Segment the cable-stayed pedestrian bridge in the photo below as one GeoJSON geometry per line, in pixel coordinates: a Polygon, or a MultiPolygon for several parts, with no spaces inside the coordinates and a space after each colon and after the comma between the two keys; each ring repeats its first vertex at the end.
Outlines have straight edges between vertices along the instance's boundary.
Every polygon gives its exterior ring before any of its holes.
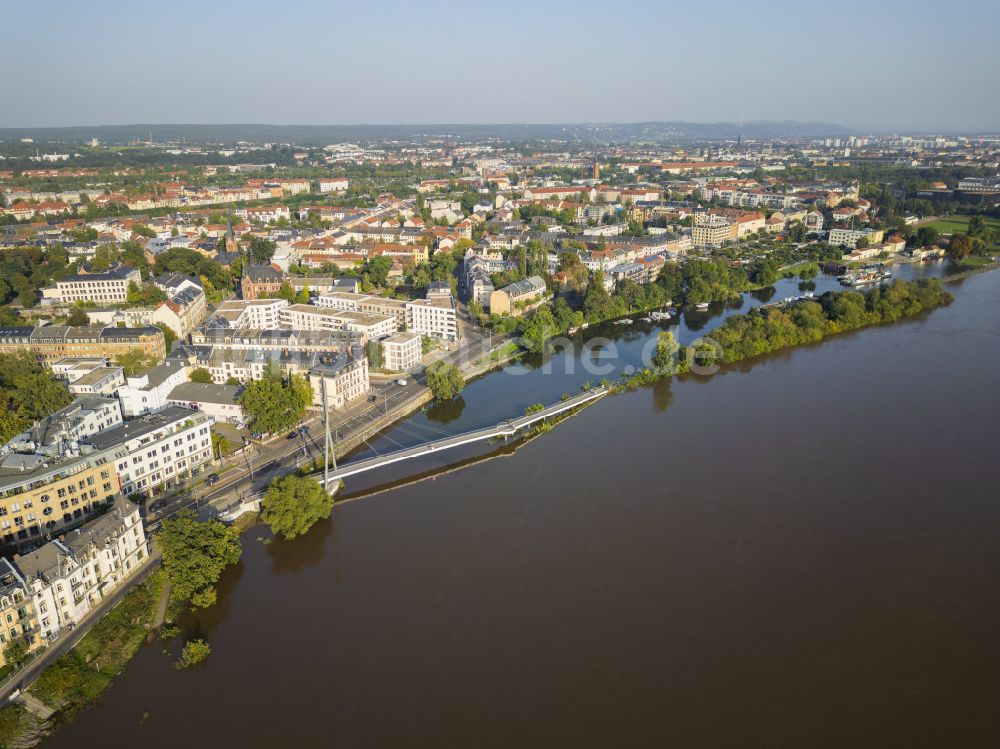
{"type": "MultiPolygon", "coordinates": [[[[452,448],[501,436],[508,437],[527,427],[602,397],[608,392],[606,387],[597,387],[544,408],[495,425],[462,433],[345,464],[329,471],[329,480],[332,482],[390,464],[424,456],[452,448]]],[[[323,474],[319,472],[314,476],[323,484],[323,474]]]]}

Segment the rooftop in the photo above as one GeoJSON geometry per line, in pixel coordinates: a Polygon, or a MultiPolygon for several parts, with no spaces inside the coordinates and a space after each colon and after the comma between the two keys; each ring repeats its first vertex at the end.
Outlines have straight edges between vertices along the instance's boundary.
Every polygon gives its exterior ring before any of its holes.
{"type": "Polygon", "coordinates": [[[99,450],[103,450],[123,445],[129,441],[138,439],[186,420],[204,421],[209,417],[199,412],[177,406],[169,406],[159,412],[142,416],[87,438],[85,442],[92,445],[99,450]]]}
{"type": "Polygon", "coordinates": [[[234,404],[240,388],[236,386],[220,384],[186,382],[175,387],[168,396],[168,401],[177,401],[187,403],[209,403],[229,405],[234,404]]]}
{"type": "Polygon", "coordinates": [[[120,265],[105,272],[99,272],[67,276],[57,281],[57,285],[78,282],[121,281],[127,280],[134,275],[139,273],[139,271],[128,266],[120,265]]]}

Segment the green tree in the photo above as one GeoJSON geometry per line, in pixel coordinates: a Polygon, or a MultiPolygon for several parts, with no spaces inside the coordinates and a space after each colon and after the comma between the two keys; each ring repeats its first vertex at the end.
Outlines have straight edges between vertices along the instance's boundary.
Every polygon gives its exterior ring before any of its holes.
{"type": "Polygon", "coordinates": [[[269,264],[277,248],[277,244],[272,240],[265,237],[253,236],[250,240],[249,254],[252,262],[258,265],[265,265],[269,264]]]}
{"type": "Polygon", "coordinates": [[[72,399],[64,384],[53,377],[50,370],[43,367],[29,352],[0,355],[0,443],[5,443],[12,437],[27,428],[31,423],[52,413],[69,404],[72,399]]]}
{"type": "Polygon", "coordinates": [[[131,351],[119,355],[114,358],[117,365],[123,367],[126,376],[135,376],[156,364],[156,360],[152,357],[148,357],[140,351],[131,351]]]}
{"type": "Polygon", "coordinates": [[[293,474],[287,474],[272,482],[263,499],[262,519],[267,523],[273,532],[288,540],[304,534],[319,520],[329,517],[333,506],[333,498],[316,480],[306,477],[300,477],[293,474]]]}
{"type": "Polygon", "coordinates": [[[383,358],[383,352],[381,342],[375,340],[371,340],[366,343],[365,349],[368,361],[368,364],[371,369],[381,369],[384,363],[383,358]]]}
{"type": "Polygon", "coordinates": [[[458,367],[451,363],[440,360],[430,365],[426,370],[426,382],[436,400],[449,400],[459,395],[464,387],[464,380],[458,367]]]}
{"type": "Polygon", "coordinates": [[[961,260],[971,254],[974,248],[974,243],[971,237],[966,234],[957,233],[953,235],[949,241],[948,248],[948,256],[955,260],[961,260]]]}
{"type": "Polygon", "coordinates": [[[224,436],[215,432],[211,432],[211,437],[213,449],[213,453],[216,458],[220,460],[230,453],[230,441],[224,436]]]}
{"type": "Polygon", "coordinates": [[[546,342],[561,332],[551,309],[548,305],[542,305],[529,315],[523,318],[520,327],[522,345],[528,350],[535,353],[540,353],[544,351],[546,342]]]}
{"type": "Polygon", "coordinates": [[[274,433],[282,431],[298,423],[302,418],[313,397],[312,387],[302,375],[293,375],[284,379],[274,366],[270,366],[262,379],[248,383],[239,398],[239,402],[251,419],[254,430],[261,433],[274,433]]]}
{"type": "Polygon", "coordinates": [[[433,280],[431,273],[430,265],[426,263],[421,263],[416,265],[411,275],[410,283],[413,288],[419,291],[427,289],[433,280]]]}
{"type": "Polygon", "coordinates": [[[154,306],[166,301],[167,297],[165,292],[161,289],[153,284],[147,283],[140,286],[134,282],[130,282],[126,293],[128,305],[154,306]]]}
{"type": "Polygon", "coordinates": [[[160,322],[154,324],[163,331],[166,351],[169,352],[172,350],[173,343],[178,340],[178,336],[174,330],[164,323],[160,322]]]}
{"type": "Polygon", "coordinates": [[[656,349],[652,357],[652,365],[662,374],[672,374],[679,359],[680,346],[670,331],[664,331],[659,334],[656,349]]]}
{"type": "Polygon", "coordinates": [[[817,276],[819,272],[819,268],[814,262],[801,267],[799,271],[799,278],[805,281],[811,280],[817,276]]]}
{"type": "Polygon", "coordinates": [[[276,295],[277,298],[284,299],[291,304],[296,303],[296,294],[291,284],[287,281],[282,283],[276,295]]]}
{"type": "Polygon", "coordinates": [[[367,279],[372,286],[383,288],[388,285],[388,273],[392,266],[392,262],[390,258],[383,256],[370,258],[365,261],[362,267],[362,277],[367,279]]]}
{"type": "Polygon", "coordinates": [[[241,554],[239,532],[234,528],[213,520],[201,522],[191,510],[183,510],[173,518],[163,521],[161,531],[154,538],[162,554],[164,569],[171,586],[171,596],[176,602],[185,603],[189,602],[196,608],[207,607],[216,601],[215,585],[225,568],[238,562],[241,554]]]}
{"type": "Polygon", "coordinates": [[[67,325],[74,326],[86,326],[90,324],[89,316],[80,308],[73,308],[67,318],[67,325]]]}
{"type": "Polygon", "coordinates": [[[602,271],[596,271],[588,286],[583,305],[583,311],[587,321],[592,323],[607,320],[613,318],[613,305],[610,297],[604,285],[604,277],[602,271]]]}
{"type": "Polygon", "coordinates": [[[457,265],[457,260],[455,256],[452,252],[439,250],[431,258],[430,263],[433,280],[440,281],[447,281],[453,274],[457,265]]]}
{"type": "Polygon", "coordinates": [[[213,380],[211,373],[205,368],[200,367],[192,369],[189,375],[189,380],[194,383],[211,384],[213,380]]]}
{"type": "Polygon", "coordinates": [[[938,230],[930,226],[922,226],[917,231],[915,236],[918,247],[924,247],[936,245],[940,236],[940,234],[938,230]]]}
{"type": "Polygon", "coordinates": [[[122,254],[114,243],[106,243],[98,246],[92,259],[90,264],[92,269],[96,271],[105,271],[118,263],[122,254]]]}
{"type": "Polygon", "coordinates": [[[763,286],[768,286],[772,285],[780,278],[780,274],[778,270],[778,265],[775,260],[768,258],[757,264],[753,274],[753,279],[756,284],[763,286]]]}
{"type": "Polygon", "coordinates": [[[28,641],[22,638],[15,638],[6,644],[3,651],[4,661],[6,664],[11,666],[16,670],[28,659],[30,646],[28,641]]]}
{"type": "Polygon", "coordinates": [[[191,667],[203,661],[210,655],[211,649],[209,644],[203,639],[199,639],[186,641],[181,652],[180,658],[174,664],[175,668],[179,669],[183,669],[191,667]]]}

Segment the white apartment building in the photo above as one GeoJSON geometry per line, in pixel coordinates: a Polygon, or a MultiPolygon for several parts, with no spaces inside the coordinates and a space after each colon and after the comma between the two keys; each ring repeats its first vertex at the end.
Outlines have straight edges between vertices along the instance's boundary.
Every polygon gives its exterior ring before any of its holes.
{"type": "Polygon", "coordinates": [[[98,450],[108,450],[116,463],[121,491],[126,495],[159,487],[173,485],[212,461],[210,429],[213,419],[205,413],[175,406],[168,406],[158,413],[146,415],[91,437],[86,442],[98,450]]]}
{"type": "Polygon", "coordinates": [[[234,214],[253,223],[269,223],[276,222],[283,219],[290,220],[290,209],[286,206],[262,206],[235,210],[234,214]]]}
{"type": "Polygon", "coordinates": [[[385,338],[381,342],[383,357],[383,368],[390,371],[404,372],[412,370],[422,359],[422,337],[419,333],[407,331],[385,338]]]}
{"type": "Polygon", "coordinates": [[[458,333],[457,316],[454,301],[451,297],[434,297],[436,298],[414,300],[406,303],[407,319],[407,330],[431,337],[449,341],[458,341],[458,333]]]}
{"type": "Polygon", "coordinates": [[[347,190],[349,186],[349,180],[346,178],[320,178],[318,182],[319,193],[341,192],[347,190]]]}
{"type": "Polygon", "coordinates": [[[315,303],[319,306],[348,311],[355,311],[383,315],[394,316],[399,326],[408,324],[407,301],[344,291],[332,291],[318,296],[315,303]]]}
{"type": "Polygon", "coordinates": [[[98,602],[113,591],[133,572],[141,566],[148,556],[146,537],[137,506],[120,495],[116,495],[110,511],[30,553],[14,557],[13,563],[29,586],[41,636],[45,640],[51,640],[67,627],[76,624],[98,602]]]}
{"type": "Polygon", "coordinates": [[[68,384],[69,392],[75,396],[98,395],[114,396],[118,388],[125,385],[124,368],[119,366],[99,366],[68,384]]]}
{"type": "Polygon", "coordinates": [[[283,310],[290,305],[286,299],[262,299],[260,300],[231,300],[223,302],[219,305],[213,318],[223,319],[231,329],[247,329],[270,330],[278,329],[281,325],[281,315],[283,310]]]}
{"type": "Polygon", "coordinates": [[[26,431],[13,437],[8,444],[12,450],[40,455],[58,459],[73,451],[73,444],[122,423],[122,411],[118,401],[115,397],[81,396],[65,407],[45,418],[41,419],[26,431]]]}
{"type": "Polygon", "coordinates": [[[123,304],[127,302],[127,293],[130,282],[138,286],[142,284],[140,271],[126,266],[118,266],[110,271],[70,276],[56,282],[57,296],[62,304],[71,304],[77,302],[92,302],[98,304],[123,304]]]}
{"type": "Polygon", "coordinates": [[[167,361],[143,374],[126,378],[126,384],[118,388],[117,395],[121,403],[122,411],[126,418],[131,418],[148,413],[156,413],[168,405],[168,395],[177,386],[187,381],[187,369],[181,361],[167,361]]]}
{"type": "Polygon", "coordinates": [[[368,338],[381,338],[396,332],[397,328],[396,317],[392,316],[361,312],[354,310],[342,310],[303,304],[295,304],[287,307],[281,311],[281,326],[293,330],[324,330],[328,331],[349,330],[364,334],[368,338]]]}
{"type": "Polygon", "coordinates": [[[234,385],[187,382],[176,387],[169,395],[169,404],[205,412],[217,423],[229,423],[242,427],[246,421],[242,406],[236,401],[240,388],[234,385]]]}

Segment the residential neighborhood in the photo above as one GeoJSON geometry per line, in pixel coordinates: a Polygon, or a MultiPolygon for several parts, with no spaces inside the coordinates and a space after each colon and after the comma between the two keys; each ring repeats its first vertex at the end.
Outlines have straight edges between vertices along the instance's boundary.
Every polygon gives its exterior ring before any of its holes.
{"type": "MultiPolygon", "coordinates": [[[[312,482],[331,503],[339,488],[338,460],[368,450],[356,463],[390,463],[466,443],[444,426],[463,416],[465,384],[527,356],[549,365],[550,340],[591,330],[599,337],[644,327],[651,351],[672,342],[681,314],[689,332],[744,305],[780,314],[821,297],[815,279],[875,293],[895,274],[970,272],[989,263],[1000,233],[1000,137],[989,135],[874,135],[744,137],[741,122],[728,137],[675,136],[675,129],[650,137],[565,137],[543,128],[533,139],[413,135],[332,142],[136,138],[74,144],[0,139],[0,390],[8,407],[0,430],[0,665],[9,675],[56,657],[78,626],[89,627],[161,564],[155,540],[187,521],[218,527],[266,510],[272,487],[290,479],[312,482]],[[795,282],[798,292],[771,300],[775,286],[795,282]],[[421,425],[390,431],[418,413],[421,425]]],[[[518,419],[539,419],[538,434],[552,427],[545,408],[574,409],[628,384],[572,382],[553,407],[529,398],[526,413],[459,422],[477,439],[508,440],[518,419]]]]}

